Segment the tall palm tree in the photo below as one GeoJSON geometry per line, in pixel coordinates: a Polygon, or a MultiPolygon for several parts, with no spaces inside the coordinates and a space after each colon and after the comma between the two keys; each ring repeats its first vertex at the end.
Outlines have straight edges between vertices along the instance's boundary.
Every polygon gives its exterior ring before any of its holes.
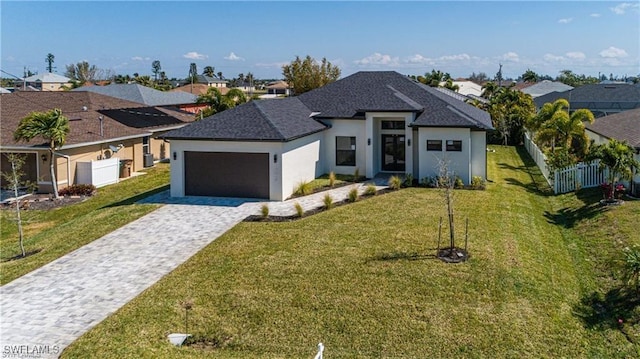
{"type": "Polygon", "coordinates": [[[482,90],[481,97],[489,99],[490,98],[491,98],[494,93],[496,93],[499,87],[495,82],[489,81],[489,82],[482,86],[482,90]]]}
{"type": "Polygon", "coordinates": [[[588,109],[580,109],[570,114],[568,110],[569,106],[568,102],[564,99],[560,99],[551,104],[545,104],[534,120],[530,121],[530,128],[536,131],[536,137],[537,142],[551,144],[551,150],[554,151],[557,144],[569,150],[571,154],[575,155],[578,159],[582,159],[588,152],[590,141],[585,129],[584,122],[593,123],[595,119],[594,115],[588,109]]]}
{"type": "Polygon", "coordinates": [[[21,120],[20,123],[14,133],[14,139],[17,141],[23,141],[28,142],[36,137],[41,137],[48,142],[49,146],[50,170],[50,174],[55,198],[59,198],[58,190],[54,167],[55,163],[55,151],[64,145],[67,136],[70,131],[69,120],[63,115],[61,109],[54,109],[46,112],[33,112],[21,120]]]}
{"type": "Polygon", "coordinates": [[[600,160],[599,166],[602,168],[609,168],[609,175],[610,192],[607,197],[612,200],[615,190],[615,182],[619,180],[629,180],[633,177],[634,171],[640,169],[640,163],[634,159],[635,150],[625,142],[623,142],[612,139],[608,143],[594,146],[591,156],[600,160]]]}

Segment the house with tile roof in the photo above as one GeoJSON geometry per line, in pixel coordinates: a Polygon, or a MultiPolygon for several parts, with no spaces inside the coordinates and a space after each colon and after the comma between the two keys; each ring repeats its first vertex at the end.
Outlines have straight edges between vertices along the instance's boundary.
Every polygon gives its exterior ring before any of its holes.
{"type": "MultiPolygon", "coordinates": [[[[0,95],[0,153],[16,153],[24,155],[26,160],[23,170],[26,174],[25,179],[37,184],[39,192],[49,192],[52,188],[49,172],[50,161],[55,161],[55,172],[59,188],[82,182],[78,175],[78,168],[85,164],[115,158],[128,162],[134,172],[153,165],[154,161],[167,159],[171,146],[160,137],[168,131],[179,128],[193,121],[194,115],[176,109],[150,106],[86,91],[66,91],[64,92],[18,92],[0,95]],[[61,109],[63,115],[69,119],[70,132],[67,136],[65,144],[56,151],[56,155],[52,160],[49,156],[48,144],[42,138],[35,138],[29,142],[14,141],[13,134],[21,120],[33,112],[45,112],[56,108],[61,109]]],[[[0,154],[0,162],[3,173],[8,170],[8,162],[6,156],[0,154]]]]}
{"type": "Polygon", "coordinates": [[[196,113],[204,106],[196,103],[198,97],[193,93],[161,91],[138,84],[112,84],[104,86],[88,86],[75,89],[72,91],[86,91],[100,94],[120,99],[134,102],[148,106],[154,106],[173,107],[187,112],[196,113]]]}
{"type": "MultiPolygon", "coordinates": [[[[593,124],[585,123],[586,131],[589,138],[593,140],[595,144],[604,144],[613,139],[620,141],[625,141],[635,149],[635,159],[640,161],[640,108],[638,108],[598,118],[593,124]]],[[[633,181],[634,193],[640,194],[640,170],[635,175],[633,181]]]]}
{"type": "Polygon", "coordinates": [[[534,98],[534,103],[539,110],[545,103],[551,103],[561,98],[566,99],[570,105],[570,111],[581,109],[588,109],[593,113],[596,118],[637,108],[640,108],[640,87],[632,84],[590,84],[577,87],[567,91],[561,92],[553,92],[534,98]]]}
{"type": "Polygon", "coordinates": [[[370,179],[381,173],[410,174],[419,179],[438,175],[438,159],[446,159],[452,171],[468,184],[475,175],[486,179],[486,132],[493,129],[488,113],[396,72],[359,72],[345,78],[295,97],[250,102],[170,132],[165,136],[171,143],[171,195],[175,197],[188,196],[208,196],[265,198],[281,201],[289,197],[298,183],[312,180],[325,173],[353,174],[356,170],[370,179]]]}
{"type": "Polygon", "coordinates": [[[22,80],[17,80],[15,85],[15,89],[19,91],[26,87],[30,87],[37,91],[61,91],[65,90],[65,86],[70,86],[70,78],[60,75],[53,73],[45,72],[45,73],[33,75],[22,80]]]}

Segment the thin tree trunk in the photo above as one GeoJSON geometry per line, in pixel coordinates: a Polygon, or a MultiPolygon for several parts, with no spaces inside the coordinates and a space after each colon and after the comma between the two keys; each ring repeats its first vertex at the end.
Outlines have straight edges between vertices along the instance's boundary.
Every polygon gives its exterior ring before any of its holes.
{"type": "Polygon", "coordinates": [[[54,196],[57,200],[59,198],[57,182],[55,174],[54,166],[55,164],[55,153],[53,148],[50,148],[50,173],[52,184],[54,196]]]}
{"type": "Polygon", "coordinates": [[[455,246],[455,241],[454,220],[454,213],[451,196],[451,188],[447,188],[447,196],[448,212],[450,231],[450,247],[452,250],[455,246]]]}
{"type": "Polygon", "coordinates": [[[26,257],[26,254],[23,242],[23,231],[21,219],[20,202],[18,198],[18,183],[17,171],[16,166],[14,161],[11,161],[12,171],[14,179],[13,187],[14,191],[14,195],[16,199],[16,211],[18,228],[19,236],[19,243],[21,251],[22,257],[26,257]]]}

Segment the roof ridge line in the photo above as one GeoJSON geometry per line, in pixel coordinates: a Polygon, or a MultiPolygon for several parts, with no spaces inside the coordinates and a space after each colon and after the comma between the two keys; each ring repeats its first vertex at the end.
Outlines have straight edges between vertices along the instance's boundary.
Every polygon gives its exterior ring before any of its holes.
{"type": "Polygon", "coordinates": [[[286,139],[286,137],[273,122],[272,120],[262,108],[258,103],[259,101],[252,100],[251,102],[263,117],[272,129],[274,129],[276,133],[280,136],[282,140],[286,139]]]}

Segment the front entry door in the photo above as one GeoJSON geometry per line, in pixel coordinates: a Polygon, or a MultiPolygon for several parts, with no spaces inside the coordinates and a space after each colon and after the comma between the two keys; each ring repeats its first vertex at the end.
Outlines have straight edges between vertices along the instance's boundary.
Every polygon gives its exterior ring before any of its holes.
{"type": "Polygon", "coordinates": [[[401,172],[405,172],[405,135],[382,135],[382,171],[401,172]]]}

